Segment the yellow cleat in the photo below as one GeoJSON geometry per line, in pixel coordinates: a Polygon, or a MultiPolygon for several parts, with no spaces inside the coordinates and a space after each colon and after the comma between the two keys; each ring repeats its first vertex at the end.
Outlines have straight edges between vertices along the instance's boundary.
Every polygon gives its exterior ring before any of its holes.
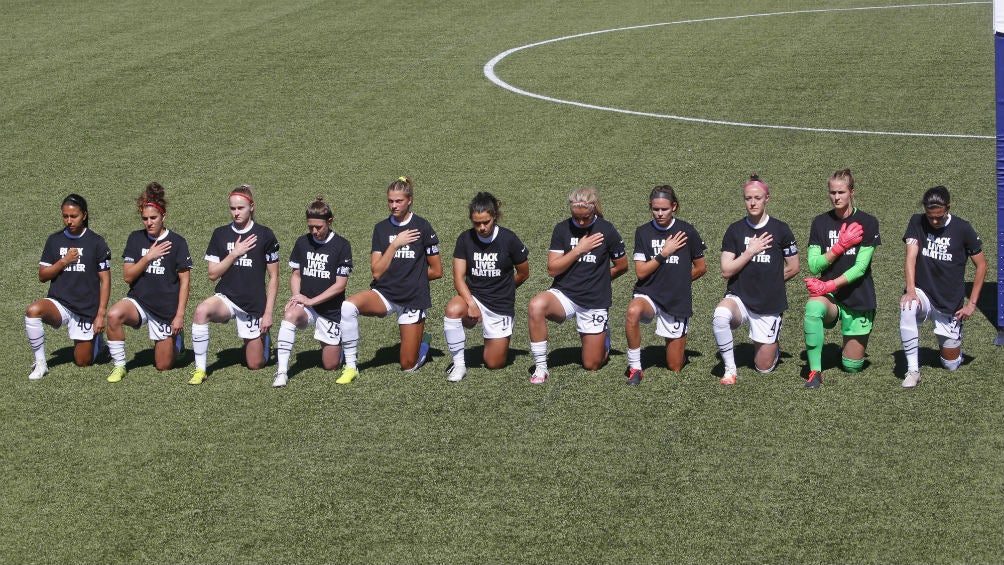
{"type": "Polygon", "coordinates": [[[358,374],[357,368],[348,367],[344,367],[342,371],[341,376],[334,382],[337,384],[342,385],[351,383],[355,378],[358,374]]]}
{"type": "Polygon", "coordinates": [[[125,366],[115,366],[112,372],[107,378],[107,382],[112,383],[116,383],[122,380],[125,375],[127,371],[125,366]]]}
{"type": "Polygon", "coordinates": [[[202,369],[196,369],[192,371],[192,376],[188,382],[189,385],[201,385],[207,377],[206,371],[202,369]]]}

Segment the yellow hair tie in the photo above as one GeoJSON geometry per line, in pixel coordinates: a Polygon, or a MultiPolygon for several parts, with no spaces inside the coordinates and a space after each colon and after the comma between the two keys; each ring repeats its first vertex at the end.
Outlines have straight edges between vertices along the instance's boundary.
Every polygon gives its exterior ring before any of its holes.
{"type": "Polygon", "coordinates": [[[407,177],[403,176],[402,176],[398,178],[398,181],[407,183],[408,181],[407,177]]]}

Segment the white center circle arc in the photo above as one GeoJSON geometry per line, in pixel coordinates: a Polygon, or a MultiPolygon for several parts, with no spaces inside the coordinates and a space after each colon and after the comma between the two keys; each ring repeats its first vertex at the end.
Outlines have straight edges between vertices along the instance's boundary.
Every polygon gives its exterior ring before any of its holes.
{"type": "Polygon", "coordinates": [[[938,133],[883,131],[808,127],[764,124],[645,112],[596,105],[551,97],[521,89],[500,79],[495,72],[496,65],[509,56],[517,52],[556,42],[615,32],[673,25],[721,21],[773,16],[832,12],[955,6],[990,4],[989,0],[968,2],[913,4],[864,7],[815,9],[693,19],[599,30],[546,40],[513,48],[498,54],[484,65],[483,72],[487,79],[496,85],[517,94],[550,102],[597,110],[640,116],[718,125],[827,133],[943,138],[984,139],[996,139],[993,135],[938,133]]]}

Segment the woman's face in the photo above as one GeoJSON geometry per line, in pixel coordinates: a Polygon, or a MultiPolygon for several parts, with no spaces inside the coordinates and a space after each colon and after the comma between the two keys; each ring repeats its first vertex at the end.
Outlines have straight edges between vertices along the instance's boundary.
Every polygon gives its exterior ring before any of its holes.
{"type": "Polygon", "coordinates": [[[828,181],[828,192],[829,198],[834,209],[839,212],[846,212],[852,205],[853,189],[851,189],[847,180],[843,179],[832,179],[828,181]]]}
{"type": "Polygon", "coordinates": [[[88,215],[77,206],[72,204],[65,204],[61,207],[63,223],[68,232],[74,235],[80,235],[84,229],[84,223],[88,215]]]}
{"type": "Polygon", "coordinates": [[[765,211],[766,206],[769,199],[769,194],[760,186],[754,184],[744,188],[744,201],[749,217],[759,219],[765,211]]]}
{"type": "Polygon", "coordinates": [[[413,198],[402,191],[389,191],[387,194],[388,207],[392,217],[397,221],[401,221],[408,217],[413,198]]]}
{"type": "Polygon", "coordinates": [[[307,219],[307,227],[309,232],[314,239],[318,241],[323,241],[327,238],[330,231],[331,219],[326,220],[315,218],[307,219]]]}
{"type": "Polygon", "coordinates": [[[254,209],[253,204],[247,197],[235,194],[230,196],[229,201],[229,208],[234,223],[239,230],[248,225],[254,209]]]}
{"type": "Polygon", "coordinates": [[[650,201],[650,209],[656,224],[661,227],[666,227],[670,225],[673,219],[673,216],[679,204],[665,198],[655,198],[650,201]]]}
{"type": "Polygon", "coordinates": [[[928,222],[932,227],[937,228],[943,227],[948,215],[948,207],[934,207],[925,209],[925,215],[928,222]]]}
{"type": "Polygon", "coordinates": [[[571,209],[571,216],[574,222],[578,227],[583,228],[589,227],[592,224],[596,217],[594,210],[590,210],[588,207],[582,206],[573,206],[571,209]]]}
{"type": "Polygon", "coordinates": [[[163,231],[163,226],[165,218],[163,213],[155,207],[150,205],[141,207],[140,214],[146,233],[151,237],[155,238],[159,237],[163,231]]]}
{"type": "Polygon", "coordinates": [[[496,218],[492,216],[489,212],[484,211],[482,212],[475,212],[470,215],[472,226],[479,236],[483,238],[489,238],[495,229],[496,222],[496,218]]]}

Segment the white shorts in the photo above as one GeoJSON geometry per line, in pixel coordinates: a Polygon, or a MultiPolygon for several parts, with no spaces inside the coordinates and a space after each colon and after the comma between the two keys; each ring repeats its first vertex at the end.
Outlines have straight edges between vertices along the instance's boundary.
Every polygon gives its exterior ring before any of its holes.
{"type": "Polygon", "coordinates": [[[150,339],[154,341],[160,341],[171,338],[173,333],[170,322],[166,322],[148,314],[142,306],[136,300],[126,296],[125,299],[131,302],[136,309],[140,319],[139,324],[133,328],[138,329],[145,324],[148,326],[148,334],[150,339]]]}
{"type": "Polygon", "coordinates": [[[749,312],[739,297],[728,293],[725,298],[731,299],[736,303],[741,314],[740,324],[744,323],[748,323],[750,328],[749,333],[749,338],[756,343],[767,344],[772,344],[777,342],[780,335],[782,324],[782,314],[757,314],[749,312]]]}
{"type": "Polygon", "coordinates": [[[408,325],[417,323],[423,321],[426,317],[426,310],[422,309],[415,309],[407,308],[401,305],[393,303],[387,300],[379,291],[372,290],[378,295],[385,305],[386,313],[395,313],[397,316],[398,325],[408,325]]]}
{"type": "Polygon", "coordinates": [[[61,321],[57,328],[67,326],[69,338],[75,341],[90,341],[94,340],[93,321],[85,321],[76,314],[70,311],[57,300],[50,298],[45,299],[54,304],[61,316],[61,321]]]}
{"type": "Polygon", "coordinates": [[[216,293],[215,296],[220,298],[228,308],[230,313],[230,319],[237,319],[237,332],[239,337],[246,340],[257,339],[262,335],[261,328],[261,317],[253,317],[235,304],[231,300],[221,293],[216,293]]]}
{"type": "Polygon", "coordinates": [[[916,307],[916,317],[918,325],[932,318],[934,326],[934,334],[952,340],[962,341],[963,327],[962,321],[955,318],[954,312],[950,313],[941,311],[933,307],[927,294],[921,288],[916,288],[914,293],[918,296],[919,303],[916,307]]]}
{"type": "Polygon", "coordinates": [[[656,335],[668,339],[677,339],[687,334],[689,329],[689,318],[680,318],[662,311],[652,300],[649,296],[642,294],[634,294],[634,298],[642,298],[646,300],[652,308],[654,312],[654,316],[650,317],[643,317],[640,321],[645,324],[651,323],[652,319],[656,319],[656,335]]]}
{"type": "Polygon", "coordinates": [[[473,297],[481,312],[481,321],[484,339],[493,339],[506,338],[512,336],[513,317],[499,314],[489,309],[475,297],[473,297]]]}
{"type": "Polygon", "coordinates": [[[561,290],[551,288],[547,290],[557,297],[564,310],[566,320],[574,314],[576,319],[577,330],[581,334],[599,334],[607,330],[608,314],[608,309],[586,309],[577,305],[566,296],[561,290]]]}
{"type": "Polygon", "coordinates": [[[327,345],[340,345],[341,341],[340,334],[340,328],[338,323],[325,317],[321,316],[311,307],[301,306],[307,314],[307,324],[315,326],[314,336],[318,341],[327,345]]]}

